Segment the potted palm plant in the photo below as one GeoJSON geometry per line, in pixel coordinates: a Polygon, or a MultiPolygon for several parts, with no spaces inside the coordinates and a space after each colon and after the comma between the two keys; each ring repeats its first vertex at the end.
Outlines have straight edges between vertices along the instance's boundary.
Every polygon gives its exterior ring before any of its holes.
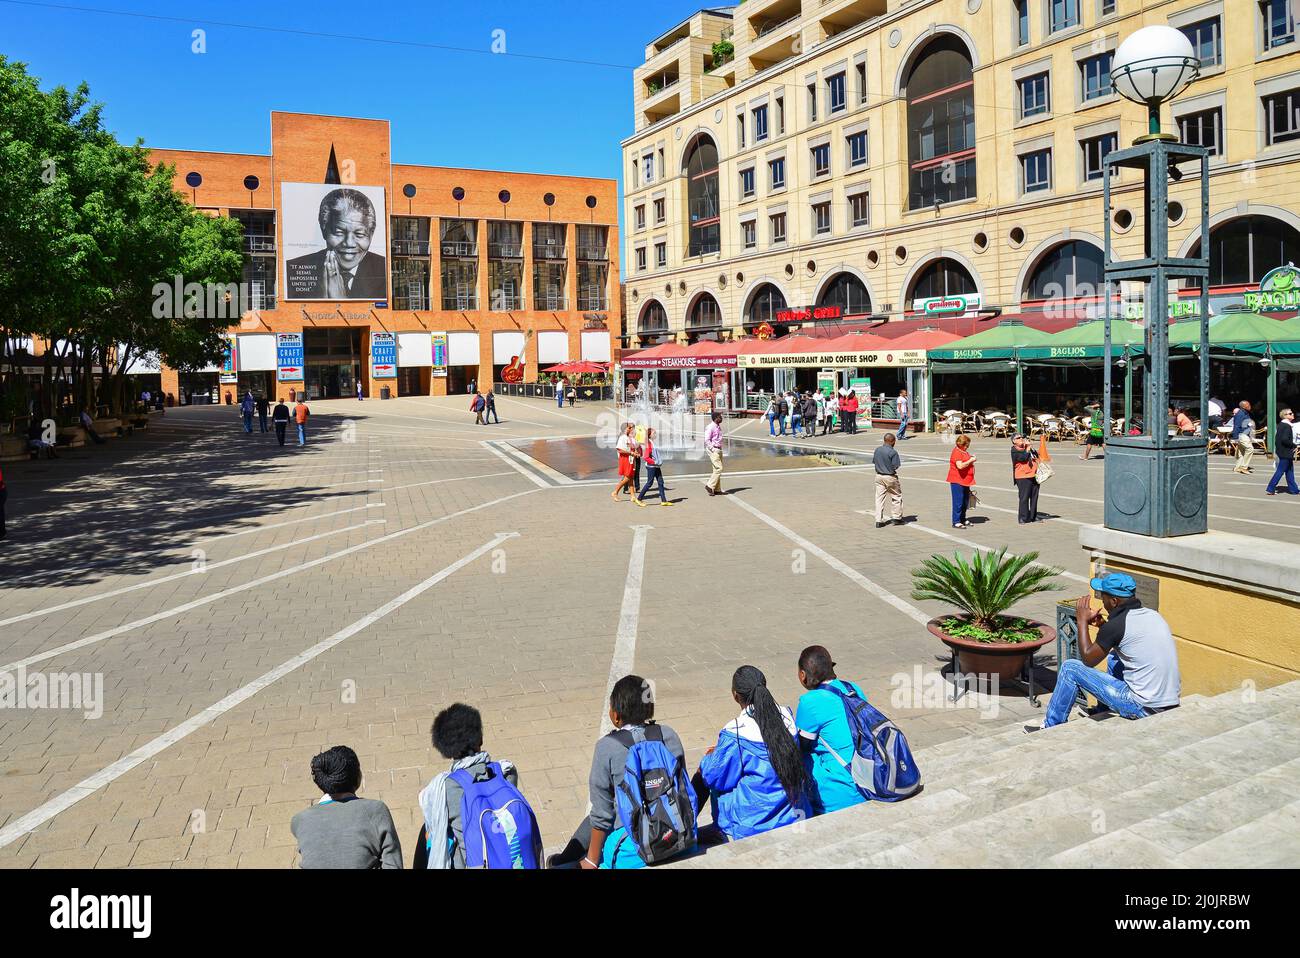
{"type": "Polygon", "coordinates": [[[1002,679],[1012,679],[1022,674],[1027,661],[1037,649],[1056,639],[1055,629],[1043,623],[1005,614],[1015,603],[1035,595],[1063,588],[1052,580],[1062,570],[1037,564],[1038,552],[1009,556],[1005,548],[994,552],[975,552],[969,562],[956,552],[951,558],[934,554],[913,572],[913,600],[938,600],[953,606],[956,612],[935,617],[926,624],[929,631],[957,653],[959,670],[966,673],[996,674],[1002,679]]]}

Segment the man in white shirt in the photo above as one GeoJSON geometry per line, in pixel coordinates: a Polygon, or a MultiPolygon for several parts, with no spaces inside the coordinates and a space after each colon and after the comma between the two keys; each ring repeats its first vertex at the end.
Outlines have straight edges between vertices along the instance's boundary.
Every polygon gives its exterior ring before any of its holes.
{"type": "Polygon", "coordinates": [[[910,414],[910,405],[907,389],[903,388],[900,392],[896,402],[896,408],[900,421],[899,427],[897,433],[897,437],[900,441],[909,437],[907,436],[910,414]]]}

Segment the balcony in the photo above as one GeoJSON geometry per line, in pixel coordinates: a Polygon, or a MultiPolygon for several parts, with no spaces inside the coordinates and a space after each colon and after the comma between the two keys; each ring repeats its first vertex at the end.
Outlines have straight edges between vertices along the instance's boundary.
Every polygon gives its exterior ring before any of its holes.
{"type": "Polygon", "coordinates": [[[245,253],[273,253],[276,249],[276,241],[274,235],[252,234],[244,234],[243,239],[243,248],[245,253]]]}
{"type": "Polygon", "coordinates": [[[564,244],[539,244],[535,243],[533,246],[533,258],[536,260],[555,260],[562,261],[566,259],[567,253],[566,248],[564,244]]]}
{"type": "Polygon", "coordinates": [[[607,310],[608,306],[604,290],[598,287],[585,287],[579,291],[578,300],[578,310],[583,311],[589,311],[598,312],[607,310]]]}
{"type": "Polygon", "coordinates": [[[672,90],[678,83],[680,78],[677,64],[673,64],[673,71],[663,73],[647,78],[644,82],[644,97],[647,102],[652,101],[657,97],[672,90]]]}
{"type": "Polygon", "coordinates": [[[824,36],[829,38],[887,13],[887,0],[822,0],[820,8],[815,14],[824,36]]]}
{"type": "Polygon", "coordinates": [[[391,307],[395,310],[430,310],[430,298],[427,292],[415,292],[407,295],[394,294],[391,301],[391,307]]]}
{"type": "Polygon", "coordinates": [[[442,257],[477,259],[478,251],[476,242],[442,240],[440,244],[441,253],[442,257]]]}
{"type": "Polygon", "coordinates": [[[430,245],[429,240],[393,239],[391,246],[392,254],[396,256],[430,256],[430,245]]]}
{"type": "Polygon", "coordinates": [[[586,245],[579,245],[577,252],[577,259],[582,261],[595,262],[602,262],[608,260],[608,254],[606,246],[586,245]]]}
{"type": "Polygon", "coordinates": [[[489,250],[488,254],[490,259],[523,259],[523,244],[518,242],[489,242],[489,250]]]}
{"type": "Polygon", "coordinates": [[[511,289],[491,289],[489,295],[490,311],[516,311],[524,309],[524,299],[522,294],[511,289]]]}
{"type": "Polygon", "coordinates": [[[476,292],[460,290],[454,292],[444,291],[442,298],[442,309],[450,311],[474,311],[478,309],[476,292]]]}
{"type": "Polygon", "coordinates": [[[534,292],[534,310],[563,311],[568,309],[567,298],[563,290],[549,289],[542,292],[534,292]]]}

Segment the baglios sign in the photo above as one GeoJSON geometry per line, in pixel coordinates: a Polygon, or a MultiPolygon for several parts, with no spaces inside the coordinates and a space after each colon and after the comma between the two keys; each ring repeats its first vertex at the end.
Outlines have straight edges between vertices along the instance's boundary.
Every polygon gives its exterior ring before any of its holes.
{"type": "Polygon", "coordinates": [[[1259,291],[1243,293],[1243,304],[1249,310],[1263,313],[1300,311],[1300,271],[1293,264],[1289,264],[1272,269],[1261,279],[1259,291]]]}

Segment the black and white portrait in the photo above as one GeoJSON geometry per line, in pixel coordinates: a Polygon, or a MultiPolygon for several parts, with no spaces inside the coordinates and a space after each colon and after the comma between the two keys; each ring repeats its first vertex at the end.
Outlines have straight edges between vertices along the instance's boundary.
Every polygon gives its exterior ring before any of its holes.
{"type": "Polygon", "coordinates": [[[286,300],[384,300],[387,296],[387,271],[385,245],[384,189],[377,187],[338,186],[319,184],[283,183],[284,248],[286,300]]]}

